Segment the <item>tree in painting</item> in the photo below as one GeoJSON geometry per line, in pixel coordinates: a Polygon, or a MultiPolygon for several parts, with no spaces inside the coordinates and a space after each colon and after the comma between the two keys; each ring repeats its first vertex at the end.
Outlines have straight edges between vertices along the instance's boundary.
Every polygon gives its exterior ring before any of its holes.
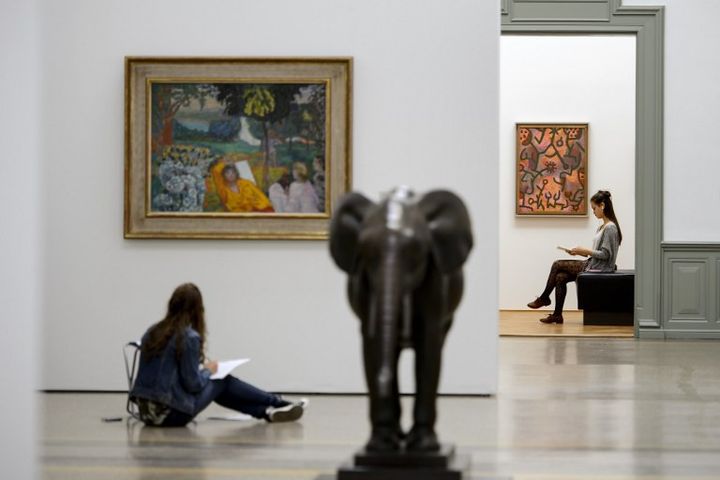
{"type": "Polygon", "coordinates": [[[153,130],[152,141],[153,151],[172,144],[175,116],[182,107],[188,107],[193,100],[197,100],[201,109],[204,105],[206,96],[212,93],[212,86],[201,84],[181,84],[164,83],[153,85],[152,126],[153,130]]]}

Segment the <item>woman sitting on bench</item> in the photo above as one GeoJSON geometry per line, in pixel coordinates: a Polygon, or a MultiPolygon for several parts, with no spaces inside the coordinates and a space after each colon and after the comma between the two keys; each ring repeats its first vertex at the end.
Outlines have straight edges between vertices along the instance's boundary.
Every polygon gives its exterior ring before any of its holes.
{"type": "Polygon", "coordinates": [[[540,296],[528,304],[528,307],[535,309],[551,304],[550,295],[554,288],[556,300],[554,312],[546,317],[542,318],[540,322],[549,324],[554,323],[563,324],[562,312],[567,290],[567,283],[575,281],[580,272],[612,272],[616,270],[616,260],[619,247],[622,240],[622,234],[614,211],[610,192],[601,190],[591,197],[591,205],[594,215],[603,222],[599,227],[593,241],[593,248],[575,247],[568,251],[569,255],[589,257],[586,261],[576,260],[558,260],[553,263],[545,289],[540,296]]]}

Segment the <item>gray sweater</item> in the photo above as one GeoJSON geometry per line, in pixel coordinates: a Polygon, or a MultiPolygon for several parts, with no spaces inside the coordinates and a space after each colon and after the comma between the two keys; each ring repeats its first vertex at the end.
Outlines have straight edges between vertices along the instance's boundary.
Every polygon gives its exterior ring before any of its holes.
{"type": "Polygon", "coordinates": [[[617,225],[609,221],[604,227],[600,227],[593,243],[593,247],[591,253],[584,270],[591,272],[612,272],[616,270],[616,260],[620,242],[617,225]]]}

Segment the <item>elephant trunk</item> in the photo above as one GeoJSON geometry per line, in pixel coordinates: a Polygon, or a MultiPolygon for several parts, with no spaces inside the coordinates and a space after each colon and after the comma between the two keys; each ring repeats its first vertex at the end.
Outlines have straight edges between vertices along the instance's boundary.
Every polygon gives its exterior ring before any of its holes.
{"type": "Polygon", "coordinates": [[[377,340],[380,354],[377,384],[380,396],[387,397],[394,395],[396,387],[397,363],[399,344],[400,325],[403,294],[400,279],[401,272],[394,255],[385,259],[379,289],[376,298],[377,304],[375,308],[376,317],[375,322],[379,336],[377,340]]]}

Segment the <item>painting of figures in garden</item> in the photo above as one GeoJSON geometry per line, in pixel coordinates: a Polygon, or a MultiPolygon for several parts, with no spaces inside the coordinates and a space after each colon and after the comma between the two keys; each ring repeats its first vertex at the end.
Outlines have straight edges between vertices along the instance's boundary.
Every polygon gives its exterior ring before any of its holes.
{"type": "Polygon", "coordinates": [[[588,212],[587,200],[588,178],[588,124],[517,124],[516,135],[517,156],[516,161],[517,174],[516,207],[516,215],[525,215],[585,216],[588,212]]]}
{"type": "Polygon", "coordinates": [[[219,214],[236,215],[323,214],[327,212],[325,172],[327,121],[326,103],[327,87],[325,83],[180,83],[152,81],[150,91],[148,188],[149,214],[215,215],[219,214]]]}

